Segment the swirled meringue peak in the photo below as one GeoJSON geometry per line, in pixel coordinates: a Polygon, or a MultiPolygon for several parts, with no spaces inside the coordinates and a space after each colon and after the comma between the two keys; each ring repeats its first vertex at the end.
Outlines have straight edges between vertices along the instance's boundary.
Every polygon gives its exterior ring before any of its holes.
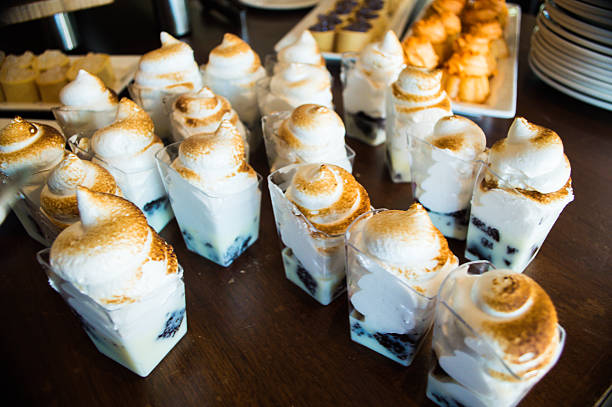
{"type": "Polygon", "coordinates": [[[137,301],[153,291],[175,276],[178,270],[178,263],[172,248],[151,229],[144,215],[134,204],[118,196],[92,191],[83,187],[77,187],[76,197],[81,220],[62,231],[52,245],[50,253],[50,263],[54,272],[103,306],[119,306],[137,301]]]}
{"type": "Polygon", "coordinates": [[[441,118],[434,126],[433,134],[427,140],[436,147],[443,150],[452,155],[465,160],[473,160],[478,158],[486,149],[486,136],[480,127],[472,121],[464,117],[454,115],[441,118]]]}
{"type": "Polygon", "coordinates": [[[109,110],[115,108],[118,104],[118,100],[116,94],[105,85],[101,79],[85,70],[81,69],[74,80],[63,87],[59,95],[60,101],[63,105],[95,111],[109,110]]]}
{"type": "Polygon", "coordinates": [[[303,63],[325,67],[325,61],[320,51],[316,41],[309,30],[304,30],[300,36],[292,43],[281,49],[278,53],[278,62],[283,63],[303,63]]]}
{"type": "Polygon", "coordinates": [[[68,153],[65,157],[51,173],[41,193],[40,203],[42,212],[57,226],[64,228],[79,220],[79,215],[76,197],[76,190],[78,186],[83,186],[97,192],[120,195],[120,191],[113,177],[106,169],[92,162],[82,160],[72,153],[68,153]]]}
{"type": "Polygon", "coordinates": [[[458,259],[450,250],[444,237],[432,223],[426,210],[419,203],[414,203],[407,211],[391,210],[379,212],[364,221],[363,232],[363,245],[366,252],[382,261],[392,273],[416,288],[425,295],[432,296],[436,294],[439,285],[444,277],[440,275],[432,281],[433,285],[424,282],[430,280],[439,272],[444,271],[444,276],[458,264],[458,259]]]}
{"type": "Polygon", "coordinates": [[[565,155],[561,138],[552,130],[531,123],[520,117],[515,119],[510,128],[507,137],[497,142],[492,146],[489,157],[490,169],[512,187],[539,192],[544,194],[558,191],[566,185],[570,178],[571,169],[569,161],[565,155]]]}
{"type": "Polygon", "coordinates": [[[202,134],[191,136],[181,143],[178,156],[172,164],[173,168],[187,181],[208,194],[215,196],[221,196],[240,192],[258,183],[257,174],[247,163],[244,156],[244,141],[237,129],[229,120],[223,120],[214,134],[202,134]]]}
{"type": "Polygon", "coordinates": [[[136,85],[145,88],[159,89],[175,93],[198,90],[202,87],[202,78],[197,64],[194,59],[194,54],[192,48],[186,43],[178,40],[165,32],[161,32],[160,37],[162,45],[161,48],[148,52],[142,56],[134,79],[136,85]]]}
{"type": "Polygon", "coordinates": [[[270,111],[289,110],[306,103],[312,103],[332,107],[332,103],[331,82],[330,75],[326,68],[304,64],[290,63],[285,65],[271,78],[270,85],[270,98],[271,102],[266,110],[270,111]],[[284,109],[278,108],[284,104],[288,105],[291,109],[284,109]]]}
{"type": "MultiPolygon", "coordinates": [[[[460,275],[456,277],[456,290],[453,295],[453,308],[476,332],[488,340],[490,344],[517,376],[523,378],[531,378],[543,368],[547,367],[555,360],[558,353],[559,337],[557,326],[557,316],[555,308],[549,296],[534,280],[527,276],[507,269],[490,270],[482,275],[460,275]]],[[[501,371],[497,379],[516,380],[501,371]]]]}
{"type": "Polygon", "coordinates": [[[352,221],[362,214],[370,210],[370,201],[367,192],[355,179],[351,174],[342,168],[331,164],[304,164],[299,167],[286,191],[285,195],[318,230],[329,235],[336,235],[344,233],[352,221]]]}
{"type": "Polygon", "coordinates": [[[123,98],[120,102],[115,121],[111,124],[96,131],[91,139],[90,146],[94,153],[104,160],[122,170],[127,170],[147,167],[151,165],[154,152],[163,146],[160,140],[154,133],[153,122],[147,113],[139,106],[129,99],[123,98]]]}
{"type": "Polygon", "coordinates": [[[396,80],[399,74],[405,66],[404,53],[403,48],[396,35],[392,30],[388,30],[380,42],[374,42],[366,45],[360,54],[357,64],[373,81],[383,83],[386,87],[396,80]]]}
{"type": "Polygon", "coordinates": [[[230,79],[239,81],[240,83],[251,84],[254,86],[254,82],[265,75],[259,56],[254,52],[248,44],[238,37],[230,33],[226,33],[221,44],[216,47],[210,52],[208,62],[206,66],[206,73],[207,77],[206,84],[215,90],[215,85],[222,86],[218,81],[230,79]]]}
{"type": "Polygon", "coordinates": [[[300,162],[308,163],[317,162],[336,164],[350,171],[350,165],[348,161],[345,146],[345,128],[341,119],[335,111],[327,107],[314,104],[305,104],[296,108],[287,119],[283,121],[278,131],[278,137],[283,141],[283,145],[290,151],[286,154],[278,153],[282,155],[295,154],[300,162]]]}
{"type": "Polygon", "coordinates": [[[61,161],[64,155],[65,139],[56,129],[50,126],[26,121],[17,115],[10,123],[0,130],[0,171],[7,176],[11,176],[21,170],[39,171],[51,168],[61,161]]]}
{"type": "Polygon", "coordinates": [[[229,103],[224,97],[217,95],[209,88],[206,86],[194,93],[187,93],[180,96],[173,102],[172,119],[191,135],[201,133],[214,133],[218,128],[223,119],[230,120],[232,124],[238,127],[242,135],[245,130],[239,120],[238,115],[232,108],[229,103]]]}

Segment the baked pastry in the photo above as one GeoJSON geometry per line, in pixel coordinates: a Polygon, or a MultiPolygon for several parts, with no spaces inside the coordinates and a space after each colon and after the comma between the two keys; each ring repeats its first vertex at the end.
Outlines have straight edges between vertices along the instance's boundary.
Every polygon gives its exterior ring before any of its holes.
{"type": "Polygon", "coordinates": [[[349,318],[351,339],[404,366],[410,365],[433,321],[438,289],[446,277],[458,264],[458,260],[448,247],[447,241],[431,222],[427,213],[419,203],[413,203],[407,211],[393,210],[376,210],[357,219],[347,231],[347,276],[349,304],[349,318]]]}
{"type": "Polygon", "coordinates": [[[89,161],[82,160],[72,153],[67,153],[62,161],[51,172],[41,193],[40,202],[41,212],[55,225],[60,229],[64,229],[79,220],[79,214],[77,205],[76,192],[77,187],[82,186],[96,192],[101,192],[121,196],[121,192],[111,174],[102,167],[89,161]]]}
{"type": "Polygon", "coordinates": [[[36,84],[42,101],[48,103],[55,103],[60,102],[59,95],[61,90],[68,82],[66,77],[67,67],[58,65],[40,72],[36,78],[36,84]]]}
{"type": "Polygon", "coordinates": [[[444,87],[450,98],[473,103],[483,103],[489,95],[490,91],[488,77],[494,73],[491,70],[491,61],[486,55],[469,52],[460,52],[452,55],[445,65],[444,87]]]}
{"type": "Polygon", "coordinates": [[[389,30],[379,42],[374,42],[365,46],[358,56],[354,64],[344,61],[342,75],[344,79],[343,100],[346,126],[348,135],[359,139],[371,145],[378,145],[386,140],[385,124],[386,112],[385,90],[397,79],[399,74],[405,66],[404,52],[402,46],[393,31],[389,30]]]}
{"type": "Polygon", "coordinates": [[[340,27],[337,33],[336,46],[336,52],[340,53],[349,52],[355,52],[360,50],[373,39],[373,27],[366,19],[355,19],[340,27]]]}
{"type": "Polygon", "coordinates": [[[471,25],[492,20],[497,20],[503,28],[506,25],[508,16],[508,9],[505,0],[474,0],[473,2],[469,3],[463,12],[462,19],[467,26],[471,26],[471,25]]]}
{"type": "Polygon", "coordinates": [[[70,59],[62,52],[58,50],[45,50],[42,54],[38,55],[34,61],[33,65],[36,70],[41,72],[57,67],[63,67],[67,70],[70,65],[70,59]]]}
{"type": "Polygon", "coordinates": [[[447,42],[447,33],[446,28],[439,15],[435,14],[427,18],[417,21],[412,28],[412,35],[426,38],[431,42],[434,49],[440,60],[446,60],[451,49],[452,45],[447,42]]]}
{"type": "Polygon", "coordinates": [[[258,239],[261,194],[258,175],[246,162],[243,139],[233,124],[227,120],[223,120],[214,134],[198,134],[185,139],[176,149],[171,146],[166,150],[170,157],[169,161],[164,160],[162,169],[175,214],[188,249],[226,268],[251,245],[258,239]]]}
{"type": "Polygon", "coordinates": [[[345,290],[345,258],[344,233],[352,221],[362,214],[370,210],[370,201],[367,193],[351,174],[340,167],[329,164],[302,164],[284,167],[271,174],[268,179],[275,220],[283,248],[281,252],[286,277],[304,291],[323,305],[327,305],[345,290]]]}
{"type": "Polygon", "coordinates": [[[63,230],[52,245],[49,255],[49,263],[42,261],[50,280],[50,285],[59,292],[82,322],[85,331],[100,352],[141,376],[147,376],[154,368],[186,333],[185,296],[182,272],[172,247],[163,240],[147,223],[147,219],[137,207],[123,198],[78,187],[76,194],[80,221],[63,230]]]}
{"type": "Polygon", "coordinates": [[[18,56],[14,55],[8,55],[5,59],[0,70],[0,82],[5,97],[8,102],[34,103],[40,100],[38,89],[35,82],[38,73],[34,66],[35,60],[35,56],[29,50],[23,54],[18,56]]]}
{"type": "Polygon", "coordinates": [[[216,47],[210,52],[208,63],[202,67],[204,78],[204,83],[216,94],[225,97],[237,112],[241,120],[249,127],[253,128],[259,118],[256,91],[256,82],[265,77],[265,71],[261,64],[259,56],[252,50],[248,44],[233,34],[226,33],[221,44],[216,47]]]}
{"type": "Polygon", "coordinates": [[[479,37],[483,37],[490,40],[490,51],[492,56],[497,59],[506,57],[510,54],[506,43],[503,37],[503,31],[500,23],[496,20],[490,20],[485,22],[481,22],[470,26],[470,34],[479,37]]]}
{"type": "Polygon", "coordinates": [[[520,273],[535,256],[564,207],[574,199],[571,178],[571,167],[560,138],[554,131],[531,123],[523,118],[516,118],[509,129],[507,137],[500,140],[491,147],[488,159],[488,166],[483,170],[476,183],[472,202],[470,222],[468,231],[465,256],[470,260],[485,259],[490,261],[497,267],[508,267],[520,273]]]}
{"type": "Polygon", "coordinates": [[[451,12],[456,15],[460,15],[464,8],[467,0],[434,0],[431,5],[432,9],[441,14],[443,12],[451,12]]]}
{"type": "Polygon", "coordinates": [[[268,128],[264,125],[264,137],[269,166],[272,171],[290,164],[311,163],[326,163],[338,165],[350,172],[353,167],[347,156],[347,150],[345,146],[345,128],[343,122],[336,112],[327,107],[314,104],[305,104],[296,108],[288,115],[279,116],[279,123],[268,128]]]}
{"type": "Polygon", "coordinates": [[[318,22],[308,28],[311,34],[317,43],[320,51],[323,52],[331,52],[334,50],[335,42],[335,35],[336,27],[343,21],[333,12],[326,14],[320,14],[317,16],[318,22]]]}
{"type": "Polygon", "coordinates": [[[142,108],[132,101],[126,98],[121,98],[114,122],[96,131],[91,138],[90,145],[91,151],[94,155],[93,161],[107,169],[113,176],[126,199],[132,202],[144,212],[150,224],[155,230],[160,231],[173,217],[167,195],[155,162],[155,155],[163,146],[162,142],[155,134],[152,120],[142,108]]]}
{"type": "Polygon", "coordinates": [[[115,83],[115,75],[111,60],[109,55],[101,53],[91,53],[91,52],[86,55],[75,60],[71,65],[66,74],[68,81],[73,81],[81,69],[85,70],[101,79],[107,87],[112,87],[115,83]]]}
{"type": "Polygon", "coordinates": [[[439,62],[439,58],[430,40],[424,37],[410,36],[403,40],[402,44],[406,59],[407,65],[419,68],[423,68],[429,70],[431,70],[437,67],[439,62]]]}
{"type": "Polygon", "coordinates": [[[358,1],[352,0],[340,0],[335,3],[333,11],[336,16],[344,23],[348,22],[348,21],[353,14],[358,5],[358,1]]]}

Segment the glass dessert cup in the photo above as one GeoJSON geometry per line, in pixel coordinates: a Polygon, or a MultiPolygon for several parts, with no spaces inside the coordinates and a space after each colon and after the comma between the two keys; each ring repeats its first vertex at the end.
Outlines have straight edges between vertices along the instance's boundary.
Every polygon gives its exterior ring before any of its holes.
{"type": "Polygon", "coordinates": [[[91,110],[69,106],[60,106],[51,109],[55,118],[66,138],[71,137],[76,134],[81,134],[90,137],[97,130],[110,124],[116,119],[117,107],[111,109],[103,110],[91,110]]]}
{"type": "Polygon", "coordinates": [[[413,183],[413,196],[427,210],[431,220],[445,237],[462,240],[466,240],[470,210],[470,204],[475,180],[482,162],[478,160],[464,160],[450,154],[446,151],[435,146],[424,140],[414,137],[409,143],[412,147],[411,175],[413,183]]]}
{"type": "Polygon", "coordinates": [[[572,199],[560,199],[547,203],[532,199],[520,190],[510,187],[506,181],[491,171],[488,166],[482,165],[477,177],[471,202],[471,210],[466,243],[465,257],[470,260],[476,260],[481,259],[490,261],[498,268],[509,268],[517,272],[522,272],[535,257],[548,234],[563,209],[572,199]]]}
{"type": "Polygon", "coordinates": [[[429,297],[419,292],[390,272],[390,266],[359,248],[365,220],[388,209],[378,209],[366,213],[354,220],[345,233],[346,251],[346,269],[349,305],[349,319],[351,339],[356,342],[404,366],[409,366],[420,348],[432,325],[437,296],[429,297]]]}
{"type": "MultiPolygon", "coordinates": [[[[272,113],[262,117],[262,129],[266,153],[270,170],[274,171],[287,165],[294,164],[308,163],[308,161],[303,159],[298,152],[292,151],[288,154],[281,146],[285,143],[277,136],[279,128],[283,121],[287,119],[291,116],[292,111],[281,111],[272,113]]],[[[347,162],[328,162],[342,167],[349,172],[352,172],[352,168],[354,163],[355,151],[345,144],[347,162]]],[[[288,147],[284,147],[286,150],[288,147]]]]}
{"type": "Polygon", "coordinates": [[[125,171],[101,158],[89,150],[89,138],[78,134],[71,137],[68,142],[71,149],[79,158],[89,160],[100,165],[109,171],[114,178],[122,193],[123,197],[130,201],[143,211],[149,224],[156,232],[160,232],[174,216],[168,196],[154,161],[150,166],[139,168],[134,168],[129,171],[125,171]]]}
{"type": "Polygon", "coordinates": [[[386,109],[387,113],[386,126],[386,162],[389,172],[392,181],[398,183],[411,182],[411,172],[412,154],[410,146],[410,138],[405,130],[398,126],[395,109],[393,107],[392,92],[387,90],[386,97],[386,109]]]}
{"type": "Polygon", "coordinates": [[[346,290],[345,274],[345,251],[343,234],[330,235],[317,229],[284,194],[290,184],[300,164],[283,167],[268,175],[268,183],[277,231],[281,245],[281,254],[286,277],[292,282],[323,305],[328,305],[346,290]]]}
{"type": "Polygon", "coordinates": [[[60,294],[80,321],[86,333],[99,351],[103,354],[142,377],[146,377],[162,360],[187,332],[187,320],[185,310],[185,292],[183,280],[183,270],[180,264],[176,277],[143,298],[131,303],[102,305],[84,293],[76,286],[58,276],[50,265],[49,257],[50,249],[46,249],[37,253],[37,259],[47,275],[50,286],[60,294]]]}
{"type": "MultiPolygon", "coordinates": [[[[30,237],[37,241],[43,245],[49,247],[53,242],[62,229],[54,224],[40,209],[40,196],[50,174],[55,167],[27,174],[27,179],[22,180],[15,196],[10,205],[13,211],[30,237]]],[[[20,175],[9,178],[0,173],[0,183],[4,185],[8,185],[18,179],[20,175]]]]}
{"type": "Polygon", "coordinates": [[[189,250],[224,267],[228,266],[258,239],[261,201],[261,177],[258,173],[258,182],[244,190],[235,193],[216,196],[206,193],[187,181],[175,170],[171,166],[172,162],[178,157],[180,143],[174,143],[159,151],[156,155],[157,165],[167,191],[170,197],[170,201],[186,245],[189,250]]]}
{"type": "Polygon", "coordinates": [[[25,186],[29,180],[31,175],[27,171],[23,171],[10,178],[5,176],[4,174],[0,174],[0,225],[3,223],[13,203],[19,196],[21,187],[25,186]]]}
{"type": "Polygon", "coordinates": [[[516,406],[535,384],[554,366],[561,354],[565,340],[565,330],[558,324],[559,345],[551,363],[541,369],[536,369],[528,375],[521,377],[506,363],[501,355],[496,352],[494,345],[482,336],[455,311],[452,294],[456,286],[456,279],[458,275],[486,273],[495,267],[487,261],[476,261],[461,265],[447,276],[439,291],[433,332],[432,353],[427,385],[427,397],[440,406],[509,407],[516,406]]]}
{"type": "MultiPolygon", "coordinates": [[[[361,74],[356,68],[357,53],[342,53],[340,78],[342,83],[344,106],[344,120],[347,136],[357,139],[371,146],[378,146],[386,141],[386,121],[384,117],[373,117],[368,115],[362,111],[354,112],[349,112],[346,108],[347,104],[345,95],[345,91],[349,82],[349,76],[356,75],[354,80],[358,80],[369,81],[369,79],[361,74]]],[[[384,90],[381,89],[383,100],[385,103],[384,90]]]]}

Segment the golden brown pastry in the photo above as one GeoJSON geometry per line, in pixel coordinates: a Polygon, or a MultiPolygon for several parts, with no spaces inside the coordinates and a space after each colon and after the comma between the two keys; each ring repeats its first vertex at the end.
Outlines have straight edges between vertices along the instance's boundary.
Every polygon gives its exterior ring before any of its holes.
{"type": "Polygon", "coordinates": [[[494,58],[503,58],[507,57],[509,53],[507,45],[503,37],[503,30],[498,20],[491,20],[482,22],[472,25],[469,32],[476,36],[488,38],[490,41],[490,51],[494,58]]]}
{"type": "Polygon", "coordinates": [[[35,55],[28,51],[19,56],[13,55],[7,56],[0,70],[0,81],[5,97],[8,102],[18,102],[31,103],[36,102],[40,99],[37,87],[35,81],[38,74],[34,66],[35,55]]]}
{"type": "Polygon", "coordinates": [[[433,69],[437,67],[439,62],[439,58],[434,49],[429,39],[423,37],[409,36],[402,43],[407,65],[427,69],[433,69]]]}
{"type": "Polygon", "coordinates": [[[446,12],[446,11],[451,12],[456,15],[461,14],[465,6],[466,0],[434,0],[431,6],[433,10],[439,13],[446,12]]]}
{"type": "Polygon", "coordinates": [[[461,53],[455,53],[447,62],[445,68],[444,83],[443,85],[449,97],[466,102],[477,103],[484,103],[490,92],[488,77],[491,73],[489,64],[486,55],[469,52],[463,52],[461,53]]]}
{"type": "Polygon", "coordinates": [[[416,36],[420,36],[430,40],[439,59],[443,61],[447,59],[452,49],[452,43],[447,43],[447,31],[439,15],[435,14],[427,18],[418,21],[413,25],[412,34],[416,36]]]}

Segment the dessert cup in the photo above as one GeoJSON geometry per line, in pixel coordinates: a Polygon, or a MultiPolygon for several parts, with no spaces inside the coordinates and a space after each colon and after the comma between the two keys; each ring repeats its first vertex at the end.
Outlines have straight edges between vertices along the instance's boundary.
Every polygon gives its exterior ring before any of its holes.
{"type": "Polygon", "coordinates": [[[470,260],[487,259],[497,267],[509,268],[517,272],[522,272],[536,255],[555,222],[564,208],[573,198],[571,194],[547,202],[543,199],[536,199],[543,194],[511,187],[509,183],[497,175],[487,165],[482,165],[477,177],[471,202],[471,210],[466,243],[465,257],[470,260]]]}
{"type": "Polygon", "coordinates": [[[172,279],[137,301],[102,305],[86,294],[70,282],[63,279],[54,272],[49,260],[50,248],[37,252],[37,258],[47,275],[50,286],[60,294],[80,321],[86,333],[99,351],[108,357],[144,378],[154,369],[187,332],[187,320],[185,310],[185,292],[183,280],[183,271],[181,267],[172,279]]]}
{"type": "MultiPolygon", "coordinates": [[[[369,145],[376,146],[384,143],[386,139],[385,117],[372,117],[362,112],[349,112],[344,108],[344,120],[348,136],[355,138],[369,145]]],[[[341,79],[344,91],[346,89],[348,76],[354,73],[356,63],[357,53],[347,53],[342,55],[341,66],[341,79]]]]}
{"type": "Polygon", "coordinates": [[[424,140],[414,137],[410,142],[412,149],[411,173],[413,182],[413,196],[428,212],[431,220],[445,237],[462,240],[466,240],[470,213],[470,203],[476,177],[483,162],[479,160],[466,160],[456,157],[424,140]]]}
{"type": "Polygon", "coordinates": [[[181,142],[172,144],[157,152],[156,161],[186,245],[188,249],[222,266],[227,267],[239,256],[258,239],[261,201],[261,176],[257,175],[258,182],[244,190],[235,193],[216,196],[206,193],[184,179],[171,165],[178,156],[181,142]]]}
{"type": "Polygon", "coordinates": [[[161,231],[174,216],[167,193],[155,164],[151,166],[124,171],[104,160],[89,150],[89,138],[80,134],[76,134],[69,139],[69,145],[72,151],[81,159],[88,159],[102,166],[111,173],[125,198],[135,204],[145,215],[150,226],[157,232],[161,231]]]}
{"type": "Polygon", "coordinates": [[[529,366],[519,366],[522,372],[506,363],[498,345],[492,342],[475,326],[471,326],[466,320],[467,316],[457,312],[456,300],[452,293],[458,288],[457,278],[461,276],[478,275],[489,272],[495,267],[485,261],[476,261],[461,265],[446,278],[439,291],[433,333],[432,354],[427,384],[427,397],[440,406],[509,407],[516,406],[529,391],[556,363],[563,349],[565,338],[565,331],[560,325],[556,324],[556,334],[558,334],[558,345],[548,357],[547,363],[540,363],[539,358],[533,361],[534,356],[527,353],[518,357],[519,362],[529,366]]]}
{"type": "MultiPolygon", "coordinates": [[[[55,225],[40,211],[40,198],[42,190],[46,183],[48,177],[54,168],[54,167],[48,169],[29,174],[27,179],[18,190],[17,196],[11,204],[11,208],[20,221],[29,236],[45,246],[50,246],[62,229],[55,225]]],[[[9,178],[0,173],[0,183],[6,184],[18,178],[18,174],[13,177],[9,178]]]]}
{"type": "Polygon", "coordinates": [[[345,274],[345,257],[344,234],[330,235],[317,229],[284,194],[291,183],[292,179],[300,165],[289,165],[275,171],[268,176],[268,183],[275,220],[281,246],[281,254],[286,277],[292,282],[323,305],[328,305],[346,290],[345,274]]]}
{"type": "MultiPolygon", "coordinates": [[[[309,163],[309,161],[300,156],[299,151],[292,151],[287,154],[287,147],[282,148],[278,145],[283,142],[277,135],[278,130],[283,121],[287,119],[291,116],[292,111],[283,111],[281,112],[275,112],[262,117],[262,128],[265,148],[269,166],[271,171],[278,169],[291,164],[309,163]]],[[[338,162],[326,162],[326,163],[338,165],[352,173],[352,169],[356,153],[345,143],[346,156],[338,162]]]]}
{"type": "Polygon", "coordinates": [[[70,138],[76,134],[80,134],[86,137],[90,137],[95,131],[112,123],[115,119],[117,112],[117,107],[104,110],[92,110],[69,106],[59,106],[51,109],[55,118],[66,138],[70,138]]]}
{"type": "Polygon", "coordinates": [[[346,268],[349,304],[349,312],[350,332],[352,340],[377,352],[404,366],[410,365],[432,324],[437,296],[428,296],[418,291],[389,271],[390,265],[358,248],[365,220],[388,209],[378,209],[363,214],[352,223],[345,234],[346,250],[346,268]],[[362,314],[357,308],[363,311],[368,313],[362,314]]]}

